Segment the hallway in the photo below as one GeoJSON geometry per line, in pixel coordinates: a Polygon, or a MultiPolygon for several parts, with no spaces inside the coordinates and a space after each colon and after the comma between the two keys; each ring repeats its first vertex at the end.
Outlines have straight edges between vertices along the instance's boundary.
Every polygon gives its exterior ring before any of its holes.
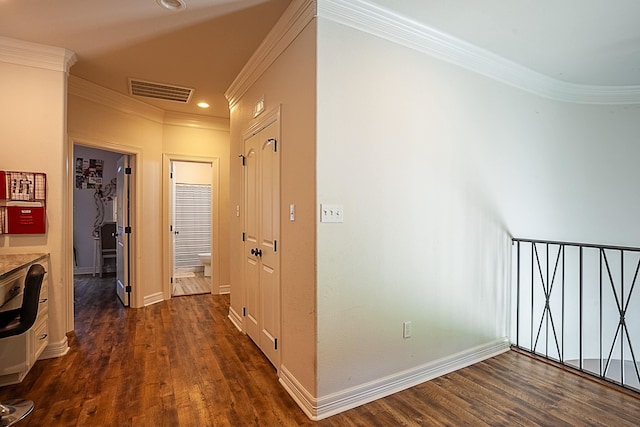
{"type": "Polygon", "coordinates": [[[531,425],[602,425],[633,426],[640,418],[640,407],[638,398],[511,351],[475,365],[315,423],[309,420],[278,382],[275,370],[251,341],[227,320],[229,296],[201,295],[177,298],[140,309],[125,309],[116,297],[112,277],[81,280],[76,290],[76,331],[70,335],[70,353],[62,358],[38,361],[22,383],[0,388],[0,399],[23,397],[34,401],[37,409],[19,426],[330,426],[531,425]]]}

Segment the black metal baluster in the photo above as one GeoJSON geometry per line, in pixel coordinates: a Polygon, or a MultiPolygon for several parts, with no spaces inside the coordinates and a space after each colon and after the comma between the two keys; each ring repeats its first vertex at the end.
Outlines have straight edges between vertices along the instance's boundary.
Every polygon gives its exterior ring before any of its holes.
{"type": "Polygon", "coordinates": [[[561,298],[562,296],[561,307],[562,312],[561,327],[561,343],[560,362],[564,364],[564,357],[565,351],[564,353],[565,333],[565,248],[563,244],[561,247],[562,251],[562,293],[561,298]]]}
{"type": "Polygon", "coordinates": [[[583,355],[583,337],[584,333],[583,320],[583,262],[583,246],[580,246],[579,249],[579,299],[580,297],[579,308],[579,367],[582,371],[584,367],[583,362],[584,353],[583,355]]]}
{"type": "Polygon", "coordinates": [[[620,343],[621,359],[620,357],[621,369],[620,376],[621,382],[624,386],[625,381],[624,368],[624,335],[626,331],[625,317],[624,312],[624,251],[620,248],[620,256],[621,260],[620,263],[621,267],[620,278],[621,276],[620,305],[619,309],[620,311],[620,343]]]}
{"type": "Polygon", "coordinates": [[[517,241],[517,285],[516,316],[516,346],[520,348],[519,341],[519,334],[520,312],[520,241],[517,241]]]}

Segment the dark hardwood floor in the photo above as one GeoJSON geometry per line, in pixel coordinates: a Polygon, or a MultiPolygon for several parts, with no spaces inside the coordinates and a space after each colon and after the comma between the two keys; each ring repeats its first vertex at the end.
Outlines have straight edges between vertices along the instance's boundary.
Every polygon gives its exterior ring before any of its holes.
{"type": "Polygon", "coordinates": [[[236,330],[227,318],[229,296],[200,295],[176,298],[141,309],[124,309],[116,298],[112,278],[101,279],[88,277],[79,281],[76,290],[76,331],[69,336],[71,349],[68,355],[55,359],[38,361],[22,383],[0,388],[0,400],[22,396],[35,401],[36,410],[18,426],[338,426],[498,426],[635,426],[640,425],[640,400],[636,397],[512,351],[404,391],[318,422],[311,422],[278,383],[275,370],[247,337],[236,330]]]}

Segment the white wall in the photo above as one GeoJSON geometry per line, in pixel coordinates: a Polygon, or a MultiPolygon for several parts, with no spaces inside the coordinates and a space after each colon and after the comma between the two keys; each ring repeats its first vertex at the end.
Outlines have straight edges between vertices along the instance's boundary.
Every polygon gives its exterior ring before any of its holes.
{"type": "Polygon", "coordinates": [[[510,236],[640,245],[640,236],[634,220],[640,212],[640,198],[634,188],[634,160],[640,153],[640,146],[633,141],[640,128],[640,110],[635,106],[592,106],[569,104],[540,98],[384,40],[319,18],[318,47],[318,106],[317,203],[345,204],[344,224],[318,224],[318,397],[327,396],[355,387],[503,339],[507,336],[510,236]],[[413,321],[413,338],[402,339],[402,321],[413,321]]]}

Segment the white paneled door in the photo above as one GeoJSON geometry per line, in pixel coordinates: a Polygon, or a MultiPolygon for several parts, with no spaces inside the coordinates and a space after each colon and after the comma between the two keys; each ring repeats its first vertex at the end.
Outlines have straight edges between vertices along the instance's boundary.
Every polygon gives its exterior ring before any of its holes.
{"type": "Polygon", "coordinates": [[[279,367],[280,303],[280,285],[279,250],[278,246],[280,213],[279,208],[280,199],[279,188],[280,181],[279,132],[279,116],[275,115],[245,138],[244,154],[245,202],[245,230],[244,253],[246,296],[245,331],[265,354],[274,366],[279,367]]]}
{"type": "Polygon", "coordinates": [[[131,292],[129,268],[130,257],[129,253],[130,223],[129,182],[131,174],[128,155],[124,155],[117,161],[116,208],[116,288],[118,297],[126,307],[130,307],[130,296],[131,292]]]}

